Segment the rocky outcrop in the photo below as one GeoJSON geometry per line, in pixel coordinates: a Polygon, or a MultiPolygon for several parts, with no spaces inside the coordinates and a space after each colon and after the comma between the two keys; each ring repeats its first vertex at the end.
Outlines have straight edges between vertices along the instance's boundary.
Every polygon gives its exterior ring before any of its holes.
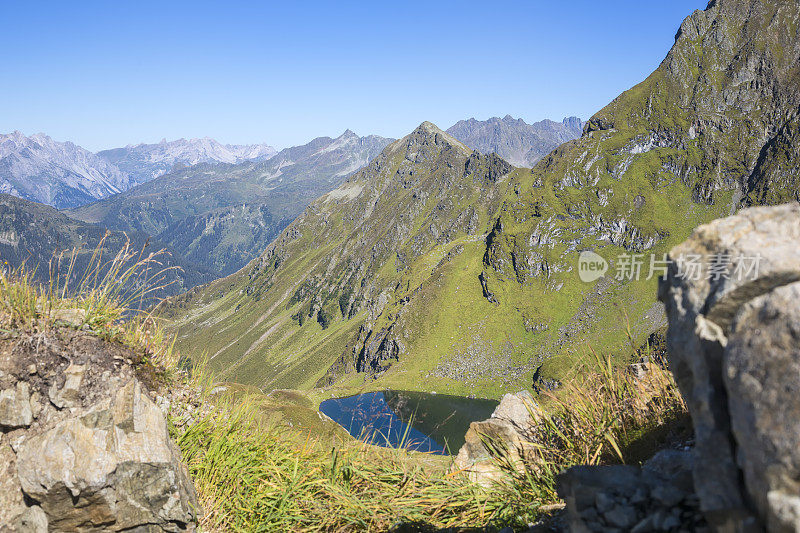
{"type": "Polygon", "coordinates": [[[154,382],[134,364],[137,359],[130,350],[106,342],[86,332],[63,328],[28,334],[0,336],[0,503],[0,531],[192,531],[198,512],[197,497],[177,448],[170,439],[164,416],[147,391],[154,382]]]}
{"type": "Polygon", "coordinates": [[[753,208],[698,228],[688,240],[671,251],[672,266],[658,289],[669,319],[668,346],[670,364],[691,413],[696,436],[695,487],[708,522],[719,528],[743,529],[756,526],[758,516],[772,531],[800,530],[799,458],[800,440],[797,428],[800,352],[797,305],[790,303],[800,276],[800,205],[791,204],[772,208],[753,208]],[[689,273],[689,260],[694,265],[689,273]]]}
{"type": "Polygon", "coordinates": [[[731,325],[723,363],[723,377],[728,396],[728,405],[739,466],[744,475],[746,494],[772,531],[800,530],[800,288],[800,287],[798,282],[776,289],[745,304],[736,315],[731,325]]]}
{"type": "Polygon", "coordinates": [[[517,465],[522,469],[524,461],[532,441],[530,433],[534,426],[538,405],[528,391],[522,391],[517,393],[504,395],[500,403],[488,420],[472,422],[465,436],[465,443],[459,451],[454,461],[453,470],[466,473],[470,480],[487,486],[498,480],[503,479],[505,475],[498,466],[497,461],[492,458],[496,455],[494,447],[503,446],[502,452],[510,464],[517,465]]]}

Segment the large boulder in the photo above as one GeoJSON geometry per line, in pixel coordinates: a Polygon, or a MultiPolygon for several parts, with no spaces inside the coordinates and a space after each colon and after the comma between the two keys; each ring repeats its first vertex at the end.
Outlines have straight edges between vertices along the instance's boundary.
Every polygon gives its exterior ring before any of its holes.
{"type": "MultiPolygon", "coordinates": [[[[776,311],[800,277],[800,205],[793,204],[769,208],[753,208],[697,228],[688,240],[671,250],[669,271],[659,286],[659,296],[665,305],[669,324],[667,339],[670,365],[691,413],[696,437],[694,481],[701,507],[713,528],[734,531],[759,529],[758,515],[773,530],[782,530],[773,515],[778,512],[784,518],[796,511],[798,442],[797,423],[797,338],[792,335],[800,315],[791,307],[776,311]]],[[[796,521],[789,529],[800,529],[796,521]]]]}
{"type": "Polygon", "coordinates": [[[66,327],[0,338],[0,525],[0,531],[193,531],[199,509],[193,486],[178,450],[170,439],[164,415],[149,396],[148,387],[154,387],[151,373],[142,373],[136,357],[130,350],[102,340],[88,333],[66,327]]]}
{"type": "Polygon", "coordinates": [[[525,458],[531,447],[531,432],[535,425],[539,408],[529,391],[522,391],[517,393],[504,395],[500,403],[488,420],[472,422],[465,436],[465,443],[459,451],[454,461],[453,471],[465,472],[471,481],[490,486],[494,482],[503,479],[505,475],[494,458],[499,450],[504,455],[509,465],[522,470],[525,458]]]}

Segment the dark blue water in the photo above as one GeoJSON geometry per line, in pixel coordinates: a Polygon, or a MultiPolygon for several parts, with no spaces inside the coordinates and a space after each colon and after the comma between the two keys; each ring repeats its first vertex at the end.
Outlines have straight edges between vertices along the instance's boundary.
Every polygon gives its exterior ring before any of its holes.
{"type": "Polygon", "coordinates": [[[352,436],[369,443],[386,447],[402,447],[413,450],[439,454],[455,454],[464,442],[464,436],[472,421],[488,419],[498,402],[490,400],[473,399],[454,396],[401,391],[382,391],[323,401],[320,406],[320,411],[344,427],[352,436]]]}

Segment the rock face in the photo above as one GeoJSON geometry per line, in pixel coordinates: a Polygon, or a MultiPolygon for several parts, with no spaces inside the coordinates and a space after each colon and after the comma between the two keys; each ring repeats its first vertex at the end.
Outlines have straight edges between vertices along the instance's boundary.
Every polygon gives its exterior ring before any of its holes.
{"type": "Polygon", "coordinates": [[[697,228],[688,240],[670,250],[668,274],[660,280],[659,297],[664,302],[668,319],[667,345],[669,362],[691,414],[696,440],[691,454],[672,451],[660,452],[641,469],[625,466],[572,468],[558,478],[558,490],[566,502],[571,531],[602,531],[612,528],[635,531],[698,530],[706,528],[716,531],[800,531],[800,351],[800,204],[791,204],[769,208],[752,208],[697,228]]]}
{"type": "Polygon", "coordinates": [[[732,430],[736,440],[739,465],[744,474],[746,492],[768,524],[769,529],[777,531],[800,529],[800,292],[800,281],[773,290],[750,301],[740,308],[731,325],[723,363],[723,378],[727,391],[732,430]]]}
{"type": "Polygon", "coordinates": [[[129,350],[105,342],[89,334],[65,328],[0,340],[0,480],[0,522],[6,531],[193,531],[198,511],[197,497],[177,447],[171,442],[162,412],[150,399],[132,364],[133,355],[129,350]]]}
{"type": "Polygon", "coordinates": [[[74,207],[126,190],[134,184],[126,174],[96,155],[70,142],[57,142],[42,133],[28,137],[16,131],[10,134],[0,134],[0,192],[12,194],[26,199],[51,205],[57,208],[74,207]]]}
{"type": "Polygon", "coordinates": [[[772,208],[753,208],[698,228],[688,240],[670,251],[671,266],[658,290],[669,319],[668,344],[670,364],[691,412],[696,436],[694,479],[702,510],[712,526],[742,530],[756,525],[759,518],[772,531],[800,530],[800,433],[797,420],[800,413],[800,283],[800,205],[791,204],[772,208]],[[699,266],[689,272],[689,261],[699,266]]]}
{"type": "Polygon", "coordinates": [[[459,451],[455,459],[453,469],[465,472],[470,480],[489,486],[493,481],[502,479],[504,475],[491,458],[487,443],[492,442],[504,447],[509,461],[513,464],[520,464],[524,459],[531,439],[529,433],[534,426],[538,406],[529,392],[523,391],[517,393],[504,395],[491,417],[487,420],[472,422],[465,436],[465,443],[459,451]]]}

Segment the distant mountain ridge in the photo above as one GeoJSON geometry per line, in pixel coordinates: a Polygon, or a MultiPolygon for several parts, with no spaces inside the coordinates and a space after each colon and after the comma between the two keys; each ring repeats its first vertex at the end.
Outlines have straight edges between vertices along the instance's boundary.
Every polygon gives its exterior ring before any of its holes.
{"type": "Polygon", "coordinates": [[[266,160],[278,153],[273,147],[265,144],[233,145],[224,145],[213,139],[206,137],[199,139],[180,139],[168,142],[164,138],[160,143],[129,145],[124,147],[101,151],[96,154],[130,176],[136,184],[144,183],[173,170],[177,166],[188,166],[204,163],[223,163],[234,164],[252,160],[266,160]]]}
{"type": "Polygon", "coordinates": [[[315,201],[268,246],[261,256],[236,274],[190,291],[170,303],[168,313],[176,319],[177,344],[188,353],[203,345],[220,376],[269,388],[303,388],[329,384],[341,379],[361,380],[357,373],[380,375],[397,361],[408,372],[436,367],[438,354],[419,324],[450,323],[448,317],[438,316],[437,299],[442,292],[477,289],[475,301],[455,302],[448,312],[450,317],[484,312],[492,320],[506,320],[481,296],[478,272],[471,273],[466,259],[480,256],[495,213],[505,194],[513,167],[495,154],[482,155],[427,121],[405,137],[392,143],[361,170],[315,201]],[[443,285],[446,276],[456,273],[461,281],[449,287],[443,285]]]}
{"type": "MultiPolygon", "coordinates": [[[[326,149],[335,151],[340,146],[357,142],[363,145],[382,144],[382,138],[377,136],[360,137],[348,130],[338,138],[320,137],[305,145],[288,148],[279,152],[267,144],[234,145],[220,143],[212,138],[167,140],[152,144],[142,143],[93,153],[71,142],[58,142],[41,133],[29,137],[17,131],[0,136],[0,192],[47,204],[60,209],[79,207],[125,191],[168,173],[180,173],[184,167],[206,164],[223,164],[232,165],[263,162],[280,155],[280,163],[264,167],[263,179],[271,172],[276,176],[283,172],[282,166],[293,165],[309,155],[309,148],[330,144],[326,149]]],[[[530,124],[507,115],[502,119],[494,117],[485,121],[461,120],[446,131],[470,147],[484,153],[496,153],[516,166],[530,166],[559,145],[580,135],[582,123],[577,117],[565,118],[562,123],[546,120],[530,124]]],[[[377,152],[368,150],[357,157],[355,149],[352,159],[327,175],[331,179],[342,178],[364,166],[377,152]]]]}
{"type": "Polygon", "coordinates": [[[70,211],[70,216],[116,230],[145,232],[167,243],[188,260],[204,266],[224,275],[234,272],[259,255],[275,236],[299,214],[309,202],[333,189],[348,175],[364,166],[393,140],[376,136],[360,137],[348,129],[337,138],[320,137],[304,145],[285,149],[268,159],[234,164],[201,164],[174,171],[108,199],[70,211]]]}
{"type": "Polygon", "coordinates": [[[583,123],[579,117],[566,117],[560,123],[547,119],[528,125],[524,120],[506,116],[502,118],[494,117],[481,121],[472,118],[458,122],[445,131],[468,146],[483,153],[495,153],[513,165],[520,167],[531,167],[558,146],[581,136],[583,123]]]}
{"type": "Polygon", "coordinates": [[[171,141],[154,144],[141,144],[93,153],[71,142],[59,142],[42,133],[26,136],[18,131],[8,134],[0,134],[0,192],[53,206],[59,209],[77,207],[123,192],[134,186],[148,181],[176,168],[204,163],[224,163],[231,164],[268,159],[278,153],[274,148],[265,144],[239,145],[224,145],[210,138],[171,141]]]}
{"type": "Polygon", "coordinates": [[[98,156],[70,142],[58,142],[41,133],[29,137],[16,130],[10,134],[0,134],[0,193],[6,193],[26,199],[51,205],[59,208],[74,207],[121,192],[134,184],[128,175],[98,156]]]}

